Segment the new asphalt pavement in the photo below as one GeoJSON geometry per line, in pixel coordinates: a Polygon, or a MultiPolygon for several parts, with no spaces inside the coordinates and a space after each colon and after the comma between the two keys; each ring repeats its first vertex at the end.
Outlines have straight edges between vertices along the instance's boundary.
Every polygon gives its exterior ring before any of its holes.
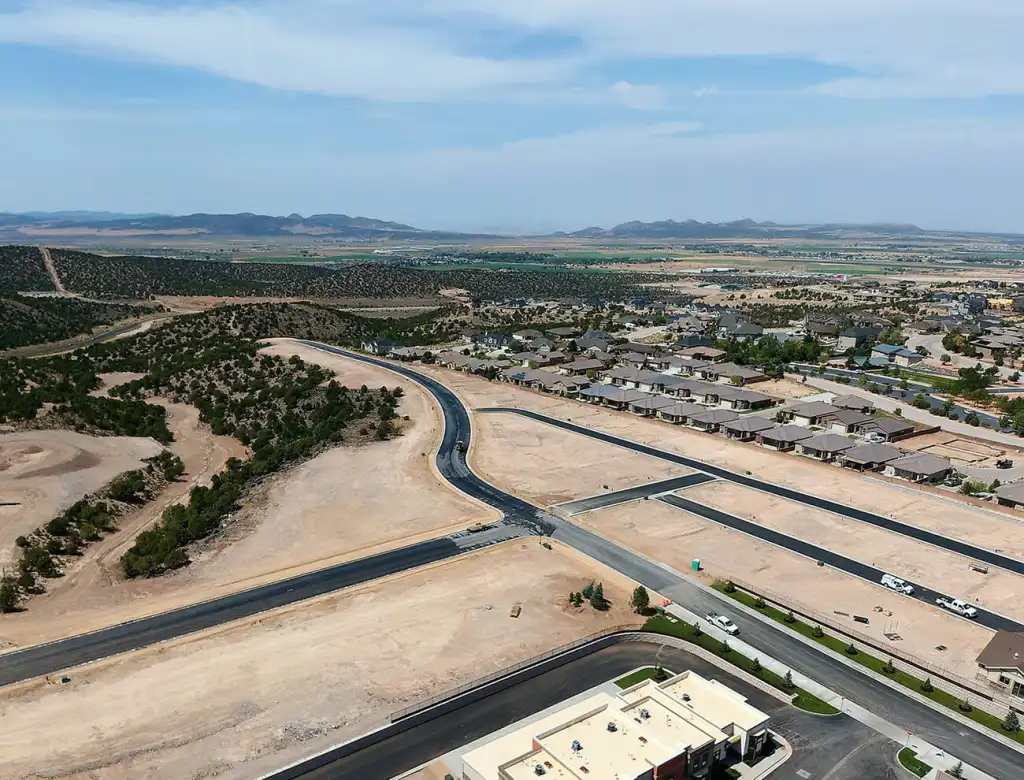
{"type": "Polygon", "coordinates": [[[716,478],[701,472],[649,483],[564,503],[558,505],[559,510],[571,516],[651,497],[656,495],[706,483],[716,478]]]}
{"type": "Polygon", "coordinates": [[[1017,574],[1024,575],[1024,561],[1016,559],[883,516],[808,493],[761,480],[755,477],[737,473],[693,458],[666,451],[529,410],[502,408],[484,408],[476,411],[482,412],[516,414],[588,437],[691,468],[734,483],[882,528],[1017,574]]]}

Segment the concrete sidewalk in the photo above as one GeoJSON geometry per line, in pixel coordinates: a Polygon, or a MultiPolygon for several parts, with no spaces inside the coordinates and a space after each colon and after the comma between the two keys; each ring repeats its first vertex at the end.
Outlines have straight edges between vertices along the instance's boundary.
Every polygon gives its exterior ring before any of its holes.
{"type": "MultiPolygon", "coordinates": [[[[757,658],[763,667],[783,677],[788,672],[797,686],[835,707],[856,720],[904,747],[909,747],[915,751],[922,761],[936,769],[947,771],[959,763],[958,759],[908,732],[905,728],[894,724],[768,656],[761,650],[745,643],[742,639],[730,635],[684,607],[673,603],[665,608],[666,612],[690,624],[699,623],[702,631],[720,641],[728,641],[730,647],[750,659],[757,658]]],[[[1009,780],[1006,778],[996,778],[964,763],[964,778],[971,780],[1009,780]]],[[[736,602],[736,611],[744,611],[763,621],[768,619],[736,602]]],[[[943,709],[943,713],[955,718],[959,715],[943,709]]],[[[895,685],[891,681],[879,678],[882,682],[895,685]]],[[[727,662],[723,662],[724,668],[728,668],[727,662]]],[[[1020,758],[1024,765],[1024,755],[1020,758]]]]}

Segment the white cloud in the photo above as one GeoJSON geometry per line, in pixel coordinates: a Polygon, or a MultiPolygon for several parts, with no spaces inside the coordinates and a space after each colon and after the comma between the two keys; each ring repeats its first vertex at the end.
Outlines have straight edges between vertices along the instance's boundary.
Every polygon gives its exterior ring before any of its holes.
{"type": "MultiPolygon", "coordinates": [[[[84,0],[32,0],[20,11],[0,15],[0,41],[65,48],[190,68],[279,89],[394,100],[425,100],[541,88],[580,86],[586,65],[611,65],[625,58],[667,58],[754,55],[802,59],[851,69],[861,74],[818,87],[818,91],[844,97],[1024,94],[1024,59],[1018,53],[1024,29],[1024,3],[1014,0],[859,0],[631,0],[290,0],[214,0],[181,4],[84,0]],[[468,43],[478,43],[493,31],[569,35],[582,42],[571,58],[508,59],[466,54],[468,43]]],[[[645,106],[655,99],[632,84],[628,101],[645,106]]]]}
{"type": "Polygon", "coordinates": [[[700,99],[709,96],[713,96],[718,94],[720,90],[716,85],[699,86],[694,92],[694,98],[700,99]]]}
{"type": "Polygon", "coordinates": [[[661,87],[650,85],[634,85],[622,79],[609,87],[609,92],[614,100],[618,103],[629,108],[640,109],[650,109],[659,108],[664,105],[664,95],[661,87]]]}

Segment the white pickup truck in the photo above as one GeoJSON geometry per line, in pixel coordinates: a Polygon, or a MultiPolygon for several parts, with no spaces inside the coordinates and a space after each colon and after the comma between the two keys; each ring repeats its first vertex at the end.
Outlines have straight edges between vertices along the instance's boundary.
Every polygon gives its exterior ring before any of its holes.
{"type": "Polygon", "coordinates": [[[727,616],[712,612],[708,612],[705,617],[707,621],[723,630],[731,635],[739,635],[739,628],[727,616]]]}
{"type": "Polygon", "coordinates": [[[977,618],[978,612],[976,608],[960,599],[950,599],[941,596],[936,599],[936,602],[939,606],[963,617],[972,618],[977,618]]]}
{"type": "Polygon", "coordinates": [[[909,596],[915,592],[913,586],[909,584],[904,580],[889,574],[884,574],[879,582],[886,587],[909,596]]]}

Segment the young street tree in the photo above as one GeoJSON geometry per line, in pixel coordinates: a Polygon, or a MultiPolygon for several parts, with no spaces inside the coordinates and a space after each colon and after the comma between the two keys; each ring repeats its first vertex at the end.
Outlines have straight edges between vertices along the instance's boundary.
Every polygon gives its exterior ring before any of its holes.
{"type": "Polygon", "coordinates": [[[599,582],[594,587],[590,599],[591,606],[596,610],[604,610],[608,608],[608,603],[603,594],[603,584],[599,582]]]}
{"type": "Polygon", "coordinates": [[[630,604],[638,614],[642,614],[648,610],[650,605],[650,600],[648,591],[641,585],[636,588],[633,592],[630,604]]]}

